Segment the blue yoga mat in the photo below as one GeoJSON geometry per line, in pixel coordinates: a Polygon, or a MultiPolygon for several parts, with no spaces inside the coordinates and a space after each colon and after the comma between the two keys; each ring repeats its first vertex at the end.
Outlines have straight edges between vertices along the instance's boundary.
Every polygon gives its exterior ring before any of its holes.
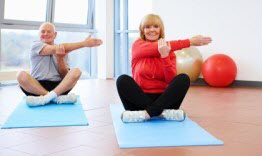
{"type": "Polygon", "coordinates": [[[110,107],[114,127],[118,143],[121,148],[128,148],[151,147],[176,146],[189,146],[212,145],[223,145],[223,142],[219,140],[210,134],[202,128],[196,123],[187,117],[186,117],[185,121],[181,122],[171,121],[162,120],[157,118],[150,120],[146,122],[138,123],[123,123],[120,118],[121,114],[124,110],[123,106],[120,104],[111,104],[110,107]]]}
{"type": "Polygon", "coordinates": [[[43,106],[31,107],[27,106],[26,102],[24,97],[22,101],[8,118],[1,128],[3,129],[12,128],[23,128],[44,127],[48,127],[69,126],[84,126],[88,125],[88,122],[83,110],[80,102],[80,98],[78,96],[77,102],[74,104],[57,104],[51,103],[43,106]]]}

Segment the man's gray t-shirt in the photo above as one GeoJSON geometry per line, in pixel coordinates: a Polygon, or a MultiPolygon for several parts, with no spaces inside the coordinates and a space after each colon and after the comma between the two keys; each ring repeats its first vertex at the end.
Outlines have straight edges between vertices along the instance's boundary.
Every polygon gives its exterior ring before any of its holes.
{"type": "MultiPolygon", "coordinates": [[[[40,52],[43,48],[47,44],[40,41],[35,41],[32,46],[30,57],[31,71],[30,69],[31,76],[35,78],[37,80],[42,80],[57,81],[61,81],[61,78],[59,72],[58,73],[57,62],[55,56],[51,55],[40,55],[40,52]]],[[[65,60],[66,60],[67,63],[67,57],[65,60]]]]}

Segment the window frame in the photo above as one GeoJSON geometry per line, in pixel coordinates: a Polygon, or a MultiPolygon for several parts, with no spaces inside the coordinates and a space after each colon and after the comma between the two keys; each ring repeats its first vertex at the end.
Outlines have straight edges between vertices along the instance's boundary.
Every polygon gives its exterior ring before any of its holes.
{"type": "Polygon", "coordinates": [[[114,67],[115,65],[114,72],[114,77],[118,77],[120,75],[125,74],[132,75],[131,63],[131,58],[129,58],[129,34],[133,33],[135,34],[139,34],[139,30],[138,29],[134,30],[128,28],[128,1],[130,0],[115,0],[114,3],[115,3],[114,8],[115,19],[114,24],[115,24],[114,33],[115,38],[114,49],[115,53],[114,60],[115,58],[114,67]],[[123,16],[121,20],[120,17],[121,19],[120,14],[121,14],[120,9],[122,6],[123,8],[123,16]],[[120,20],[124,21],[123,22],[122,29],[121,28],[121,24],[120,20]],[[123,50],[120,49],[121,45],[123,48],[123,50]],[[121,35],[123,35],[122,39],[121,36],[121,35]],[[122,63],[125,62],[127,63],[122,63]],[[121,56],[122,54],[122,58],[121,56]]]}
{"type": "Polygon", "coordinates": [[[2,11],[0,12],[1,16],[0,19],[1,25],[15,25],[19,27],[22,26],[37,26],[37,27],[44,22],[50,22],[55,24],[57,28],[61,28],[63,29],[68,28],[65,30],[69,30],[69,31],[73,30],[78,31],[76,30],[83,29],[80,31],[87,31],[89,32],[93,30],[94,24],[93,25],[94,21],[95,4],[95,0],[88,0],[88,10],[87,14],[88,14],[87,20],[87,24],[83,25],[79,24],[74,24],[58,23],[54,22],[55,6],[55,0],[47,0],[46,13],[46,17],[45,21],[41,22],[32,21],[26,20],[20,20],[4,19],[4,12],[5,8],[4,8],[6,0],[2,0],[0,3],[1,4],[1,8],[0,8],[2,11]]]}
{"type": "Polygon", "coordinates": [[[126,74],[131,75],[131,62],[129,62],[130,59],[128,54],[129,46],[129,37],[128,37],[130,33],[139,33],[139,31],[137,30],[129,30],[128,27],[128,0],[116,0],[114,1],[115,5],[114,14],[115,19],[114,24],[114,37],[115,39],[114,46],[115,56],[114,54],[115,59],[114,66],[115,66],[114,71],[114,77],[117,77],[122,74],[126,74]],[[123,14],[122,19],[120,19],[121,11],[120,13],[121,4],[123,8],[123,14]],[[121,44],[123,46],[123,50],[121,52],[120,49],[121,44]],[[121,28],[121,24],[120,20],[124,21],[123,22],[122,29],[121,28]],[[126,64],[121,63],[121,59],[124,62],[126,62],[126,64]],[[123,35],[122,39],[121,36],[121,35],[123,35]],[[122,58],[121,56],[122,54],[122,58]]]}

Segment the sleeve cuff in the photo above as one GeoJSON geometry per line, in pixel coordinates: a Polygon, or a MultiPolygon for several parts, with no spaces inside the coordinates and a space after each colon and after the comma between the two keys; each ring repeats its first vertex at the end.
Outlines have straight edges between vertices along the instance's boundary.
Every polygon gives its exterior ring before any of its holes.
{"type": "Polygon", "coordinates": [[[172,65],[172,63],[169,56],[168,56],[164,58],[162,58],[162,62],[165,67],[168,66],[172,65]]]}

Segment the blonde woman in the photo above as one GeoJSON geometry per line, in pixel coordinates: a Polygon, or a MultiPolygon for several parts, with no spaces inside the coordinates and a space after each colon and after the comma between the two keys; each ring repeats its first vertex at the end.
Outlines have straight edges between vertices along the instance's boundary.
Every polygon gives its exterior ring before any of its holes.
{"type": "Polygon", "coordinates": [[[142,122],[148,120],[153,117],[158,116],[163,119],[168,120],[183,121],[185,118],[185,113],[183,110],[179,109],[188,90],[190,85],[190,78],[185,74],[177,75],[176,66],[176,57],[173,51],[193,46],[200,46],[209,44],[212,38],[199,35],[189,39],[165,41],[165,34],[163,22],[159,16],[154,14],[148,14],[143,18],[139,27],[140,34],[140,38],[133,43],[132,50],[132,77],[125,75],[119,76],[117,80],[117,89],[125,110],[122,114],[121,118],[123,122],[142,122]]]}

